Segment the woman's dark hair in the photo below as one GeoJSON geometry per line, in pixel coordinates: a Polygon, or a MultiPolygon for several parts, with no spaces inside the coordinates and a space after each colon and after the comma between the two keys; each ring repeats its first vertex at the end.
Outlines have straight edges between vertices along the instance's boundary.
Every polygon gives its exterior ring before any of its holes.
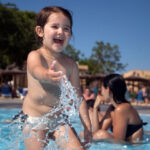
{"type": "MultiPolygon", "coordinates": [[[[69,19],[70,23],[71,27],[70,25],[71,30],[71,34],[72,34],[72,30],[73,22],[71,13],[66,9],[61,7],[55,6],[48,6],[50,7],[46,7],[42,9],[41,9],[37,15],[36,26],[41,26],[43,29],[48,20],[49,16],[53,13],[61,13],[69,19]]],[[[38,37],[36,37],[38,41],[41,45],[41,43],[43,39],[39,37],[36,35],[38,37]]]]}
{"type": "Polygon", "coordinates": [[[125,98],[125,94],[127,89],[125,81],[121,75],[117,74],[110,74],[106,76],[105,76],[103,80],[103,85],[106,89],[108,86],[111,92],[112,92],[114,101],[118,104],[126,102],[128,102],[125,98]]]}

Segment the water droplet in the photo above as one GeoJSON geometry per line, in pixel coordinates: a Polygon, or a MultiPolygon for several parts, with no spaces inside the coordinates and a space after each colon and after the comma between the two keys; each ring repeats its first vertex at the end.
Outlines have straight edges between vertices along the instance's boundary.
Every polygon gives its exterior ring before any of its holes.
{"type": "Polygon", "coordinates": [[[43,95],[41,93],[40,98],[43,99],[43,95]]]}

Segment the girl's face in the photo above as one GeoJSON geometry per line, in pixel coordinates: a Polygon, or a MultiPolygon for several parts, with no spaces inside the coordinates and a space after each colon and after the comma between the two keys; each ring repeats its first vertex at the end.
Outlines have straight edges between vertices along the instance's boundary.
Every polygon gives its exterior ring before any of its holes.
{"type": "Polygon", "coordinates": [[[61,13],[52,13],[49,17],[47,21],[47,22],[44,27],[42,36],[43,40],[43,46],[44,46],[50,50],[54,52],[61,52],[67,45],[69,41],[71,34],[71,27],[69,19],[61,13]]]}
{"type": "Polygon", "coordinates": [[[104,98],[106,102],[110,102],[110,91],[108,87],[106,88],[102,85],[101,91],[102,89],[101,93],[104,98]]]}

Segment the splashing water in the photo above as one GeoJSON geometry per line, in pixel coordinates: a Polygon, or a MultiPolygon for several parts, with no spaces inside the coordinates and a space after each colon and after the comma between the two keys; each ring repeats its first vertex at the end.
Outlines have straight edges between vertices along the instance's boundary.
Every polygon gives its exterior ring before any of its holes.
{"type": "MultiPolygon", "coordinates": [[[[28,122],[22,124],[21,117],[16,120],[12,121],[7,127],[4,127],[0,129],[0,133],[6,128],[10,128],[10,134],[5,136],[8,140],[7,139],[7,143],[5,139],[0,139],[0,141],[5,143],[6,146],[7,144],[7,149],[24,149],[21,147],[24,147],[23,142],[23,141],[31,136],[30,131],[34,128],[40,123],[44,124],[49,126],[49,132],[52,132],[58,129],[63,124],[69,123],[70,124],[72,116],[79,116],[79,108],[81,101],[82,103],[82,98],[79,98],[77,93],[77,89],[74,88],[69,81],[65,75],[64,78],[62,78],[59,84],[60,90],[61,90],[60,101],[59,105],[48,113],[38,119],[37,122],[33,123],[32,124],[28,122]],[[25,134],[23,134],[20,127],[26,127],[24,126],[29,125],[30,127],[29,131],[25,134]],[[61,110],[61,114],[59,115],[55,115],[55,113],[60,112],[61,110]],[[54,117],[51,119],[49,119],[51,115],[52,116],[54,117]],[[53,126],[56,124],[57,122],[57,126],[53,126]],[[54,123],[53,121],[54,119],[54,123]],[[56,119],[56,123],[55,121],[56,119]]],[[[53,145],[55,144],[50,140],[50,141],[45,150],[48,149],[52,150],[54,149],[56,150],[57,148],[53,146],[53,149],[52,146],[53,145]]],[[[64,126],[66,127],[66,134],[64,137],[66,140],[68,137],[68,126],[64,126]]],[[[39,139],[37,135],[35,135],[38,139],[39,139]]],[[[48,132],[47,135],[48,137],[48,132]]]]}
{"type": "Polygon", "coordinates": [[[78,114],[79,112],[79,107],[82,101],[82,100],[83,99],[78,97],[76,89],[72,86],[70,81],[68,80],[66,76],[64,76],[64,77],[60,82],[61,95],[60,98],[60,104],[61,104],[63,108],[66,108],[66,109],[64,109],[64,111],[64,113],[70,117],[73,115],[80,115],[78,114]],[[67,106],[69,108],[67,109],[67,106]]]}
{"type": "MultiPolygon", "coordinates": [[[[66,118],[68,123],[72,122],[71,121],[72,116],[79,116],[79,107],[82,101],[82,98],[78,96],[77,91],[72,85],[70,81],[68,80],[66,76],[64,76],[60,81],[59,88],[60,86],[61,93],[60,98],[59,96],[60,101],[59,105],[55,108],[51,110],[50,111],[50,112],[46,114],[42,117],[41,116],[41,121],[44,122],[46,122],[43,120],[47,120],[50,116],[53,116],[56,120],[59,117],[62,119],[60,120],[59,121],[60,124],[66,123],[66,118]],[[61,113],[58,117],[58,115],[53,115],[58,112],[61,111],[61,113]]],[[[61,126],[58,125],[55,129],[53,126],[53,130],[49,129],[52,132],[61,126]]]]}

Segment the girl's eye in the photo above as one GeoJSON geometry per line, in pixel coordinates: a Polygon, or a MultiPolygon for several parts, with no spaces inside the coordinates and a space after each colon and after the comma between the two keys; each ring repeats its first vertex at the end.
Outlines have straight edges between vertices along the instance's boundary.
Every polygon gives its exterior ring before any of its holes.
{"type": "Polygon", "coordinates": [[[68,27],[64,27],[64,31],[66,32],[70,32],[70,28],[68,27]]]}
{"type": "Polygon", "coordinates": [[[57,29],[58,29],[58,26],[57,25],[53,25],[52,28],[57,29]]]}

